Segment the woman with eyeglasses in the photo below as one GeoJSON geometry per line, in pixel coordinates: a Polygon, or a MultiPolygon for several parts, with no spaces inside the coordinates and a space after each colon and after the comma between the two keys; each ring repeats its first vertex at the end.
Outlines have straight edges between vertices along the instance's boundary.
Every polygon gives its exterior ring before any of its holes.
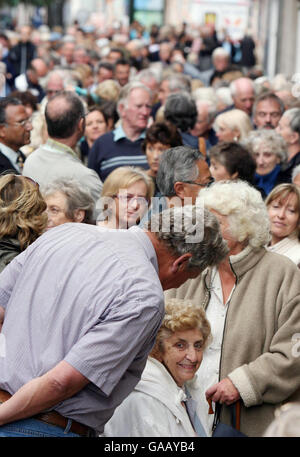
{"type": "Polygon", "coordinates": [[[154,185],[152,179],[144,171],[134,167],[121,167],[116,169],[108,176],[104,182],[100,200],[101,204],[101,211],[97,221],[97,225],[107,228],[122,229],[127,229],[134,225],[137,225],[148,209],[152,197],[154,193],[154,185]]]}
{"type": "Polygon", "coordinates": [[[0,273],[7,265],[11,260],[24,250],[43,233],[46,227],[47,223],[46,204],[39,190],[39,185],[29,178],[12,174],[0,175],[0,273]]]}

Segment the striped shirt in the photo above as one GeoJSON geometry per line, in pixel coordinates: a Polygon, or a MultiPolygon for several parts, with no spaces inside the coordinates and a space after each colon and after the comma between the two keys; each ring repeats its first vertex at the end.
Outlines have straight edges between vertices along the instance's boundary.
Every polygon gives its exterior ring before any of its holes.
{"type": "Polygon", "coordinates": [[[96,140],[89,153],[88,167],[96,171],[102,181],[116,168],[124,166],[135,166],[145,169],[149,168],[148,162],[146,156],[143,152],[141,146],[145,136],[145,132],[143,132],[137,140],[133,141],[128,139],[121,125],[112,132],[103,135],[96,140]]]}
{"type": "Polygon", "coordinates": [[[102,230],[97,226],[75,223],[68,223],[49,230],[12,261],[0,275],[0,306],[5,307],[5,317],[1,335],[5,338],[5,354],[0,353],[0,388],[13,393],[30,380],[46,373],[63,359],[90,380],[89,384],[74,396],[59,403],[54,409],[66,417],[76,420],[101,432],[114,410],[133,389],[140,377],[163,317],[164,303],[163,291],[158,276],[158,265],[154,248],[145,232],[137,227],[127,230],[102,230]]]}

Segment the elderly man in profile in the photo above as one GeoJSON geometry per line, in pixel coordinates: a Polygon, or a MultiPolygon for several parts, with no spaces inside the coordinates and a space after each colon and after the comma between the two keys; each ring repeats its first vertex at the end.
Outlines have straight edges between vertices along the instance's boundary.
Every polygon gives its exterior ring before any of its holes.
{"type": "Polygon", "coordinates": [[[198,150],[185,145],[186,146],[178,146],[164,151],[161,155],[156,180],[160,193],[151,199],[151,205],[148,213],[144,216],[139,225],[145,227],[153,215],[173,206],[181,206],[195,204],[200,190],[205,187],[209,186],[213,180],[211,176],[209,168],[205,159],[198,150]]]}
{"type": "Polygon", "coordinates": [[[146,129],[150,115],[151,109],[151,92],[149,88],[137,81],[124,85],[121,91],[117,105],[118,112],[120,117],[120,125],[114,130],[103,135],[96,140],[90,152],[87,166],[97,172],[102,181],[116,168],[123,166],[137,166],[145,169],[149,168],[146,156],[143,152],[141,147],[145,137],[146,129]]]}
{"type": "Polygon", "coordinates": [[[133,389],[139,380],[164,314],[164,290],[178,287],[188,279],[197,277],[206,267],[216,265],[225,258],[228,248],[221,236],[216,217],[201,206],[186,206],[171,209],[154,217],[146,231],[136,227],[126,230],[100,230],[97,226],[74,223],[65,224],[48,231],[20,255],[13,260],[0,276],[0,306],[5,310],[2,334],[7,342],[7,357],[0,358],[0,436],[77,436],[90,436],[96,431],[100,434],[116,408],[133,389]],[[16,319],[16,315],[22,315],[22,319],[16,319]]]}
{"type": "Polygon", "coordinates": [[[209,168],[204,158],[199,151],[188,146],[179,146],[169,149],[163,152],[161,156],[157,176],[157,184],[161,193],[167,199],[167,207],[177,205],[176,200],[181,205],[185,205],[185,200],[190,204],[195,204],[196,200],[201,189],[210,185],[213,180],[210,173],[209,168]]]}
{"type": "Polygon", "coordinates": [[[96,173],[85,166],[80,160],[74,150],[78,141],[83,135],[85,124],[85,113],[83,103],[77,95],[69,91],[62,91],[51,98],[46,105],[45,115],[49,138],[46,143],[42,145],[28,156],[23,169],[23,175],[32,178],[42,186],[46,186],[55,179],[60,178],[73,179],[78,182],[78,185],[87,186],[94,200],[98,200],[102,189],[102,183],[96,173]]]}
{"type": "Polygon", "coordinates": [[[37,97],[38,102],[41,102],[45,95],[44,89],[41,85],[41,79],[45,77],[48,72],[48,68],[46,64],[43,59],[39,58],[34,58],[29,64],[27,69],[25,73],[23,73],[16,77],[14,82],[16,89],[22,92],[29,91],[35,96],[37,97]]]}
{"type": "Polygon", "coordinates": [[[225,110],[227,111],[233,109],[239,109],[245,111],[251,118],[252,114],[252,110],[255,99],[255,89],[254,82],[250,78],[244,77],[240,77],[242,78],[238,78],[231,82],[230,86],[230,90],[233,101],[233,105],[225,110]]]}

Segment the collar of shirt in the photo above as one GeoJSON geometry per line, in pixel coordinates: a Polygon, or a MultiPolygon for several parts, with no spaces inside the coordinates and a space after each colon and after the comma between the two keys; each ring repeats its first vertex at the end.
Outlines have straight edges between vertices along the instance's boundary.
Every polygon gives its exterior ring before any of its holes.
{"type": "Polygon", "coordinates": [[[74,150],[68,146],[64,144],[59,142],[52,139],[48,139],[46,142],[46,145],[48,149],[51,149],[57,151],[57,150],[63,152],[68,153],[77,158],[79,158],[78,157],[74,150]]]}
{"type": "Polygon", "coordinates": [[[15,151],[10,148],[4,144],[2,143],[0,143],[1,152],[2,152],[4,156],[6,156],[9,161],[11,162],[15,169],[20,170],[19,166],[17,162],[18,158],[18,152],[15,151]]]}
{"type": "MultiPolygon", "coordinates": [[[[113,132],[113,136],[114,142],[116,142],[121,139],[126,138],[127,138],[126,134],[123,129],[122,126],[122,124],[120,124],[113,132]]],[[[146,135],[146,133],[144,130],[137,139],[137,140],[142,139],[144,139],[146,135]]]]}

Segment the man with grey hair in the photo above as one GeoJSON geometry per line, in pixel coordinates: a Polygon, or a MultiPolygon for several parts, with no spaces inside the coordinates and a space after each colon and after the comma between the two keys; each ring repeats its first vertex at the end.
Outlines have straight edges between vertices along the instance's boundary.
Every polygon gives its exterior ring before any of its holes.
{"type": "Polygon", "coordinates": [[[118,113],[120,117],[120,124],[116,129],[103,135],[96,140],[90,152],[88,162],[88,167],[96,171],[100,177],[102,181],[116,168],[123,166],[137,166],[145,169],[149,168],[146,156],[143,152],[141,147],[144,140],[151,110],[151,93],[150,89],[138,81],[134,81],[124,86],[121,90],[117,106],[118,113]]]}
{"type": "Polygon", "coordinates": [[[292,108],[285,111],[280,120],[277,127],[276,126],[276,131],[283,137],[287,144],[287,149],[288,159],[286,163],[282,165],[281,171],[278,177],[279,183],[292,182],[292,171],[294,167],[300,164],[300,108],[292,108]]]}
{"type": "Polygon", "coordinates": [[[169,149],[163,152],[161,156],[157,177],[157,184],[161,193],[167,199],[167,206],[174,205],[175,199],[183,206],[186,198],[189,204],[194,204],[201,188],[208,186],[212,181],[208,165],[199,151],[188,146],[179,146],[169,149]]]}
{"type": "Polygon", "coordinates": [[[0,357],[0,436],[92,436],[103,432],[105,423],[111,418],[115,409],[134,388],[140,378],[164,314],[164,290],[178,287],[188,279],[197,277],[207,267],[219,264],[229,252],[226,243],[222,238],[216,217],[201,206],[187,206],[182,208],[173,208],[153,218],[153,231],[133,227],[128,230],[100,230],[97,226],[81,224],[64,224],[47,232],[8,265],[0,277],[0,309],[4,315],[2,333],[9,342],[9,357],[0,357]],[[22,313],[22,319],[14,318],[22,313]]]}
{"type": "MultiPolygon", "coordinates": [[[[249,78],[245,77],[241,77],[234,80],[230,83],[230,88],[231,94],[233,101],[233,105],[231,108],[239,109],[245,111],[251,118],[253,105],[255,100],[255,86],[253,81],[249,78]]],[[[230,109],[229,107],[226,111],[230,109]]]]}
{"type": "Polygon", "coordinates": [[[76,83],[73,77],[71,70],[67,69],[58,68],[49,72],[46,78],[45,87],[45,96],[41,102],[40,107],[40,111],[44,112],[47,104],[50,99],[55,95],[56,95],[69,87],[74,87],[75,90],[76,83]]]}
{"type": "Polygon", "coordinates": [[[285,110],[285,107],[283,102],[275,93],[271,92],[263,92],[260,96],[256,98],[253,107],[253,119],[256,129],[275,129],[277,126],[281,117],[285,110]]]}
{"type": "Polygon", "coordinates": [[[152,101],[156,100],[159,87],[160,83],[160,80],[155,72],[149,68],[145,68],[138,72],[136,76],[134,78],[135,81],[139,81],[149,88],[152,92],[152,101]]]}
{"type": "Polygon", "coordinates": [[[199,151],[188,146],[178,146],[164,151],[161,156],[156,180],[160,193],[151,199],[151,205],[148,212],[141,221],[139,225],[145,227],[154,214],[160,213],[169,207],[195,204],[197,198],[200,190],[210,184],[212,180],[208,165],[199,151]]]}
{"type": "Polygon", "coordinates": [[[212,60],[213,68],[203,71],[201,71],[199,77],[206,87],[210,86],[211,82],[216,75],[220,75],[231,69],[230,67],[231,57],[227,50],[222,47],[216,47],[212,53],[212,60]]]}

